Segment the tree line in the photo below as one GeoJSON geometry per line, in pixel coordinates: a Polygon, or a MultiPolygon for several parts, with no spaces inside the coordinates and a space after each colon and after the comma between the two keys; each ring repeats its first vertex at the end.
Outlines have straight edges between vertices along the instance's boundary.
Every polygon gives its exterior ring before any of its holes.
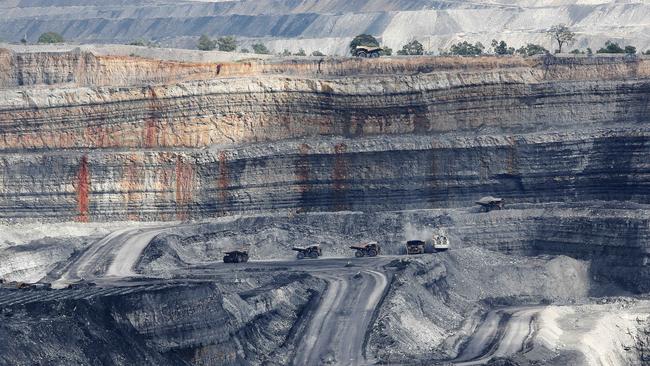
{"type": "MultiPolygon", "coordinates": [[[[438,54],[443,55],[470,56],[477,56],[485,54],[506,55],[512,55],[516,54],[524,56],[531,56],[550,53],[551,52],[539,44],[529,43],[517,49],[508,45],[506,41],[493,39],[490,45],[492,48],[488,48],[480,42],[472,43],[464,41],[453,44],[447,49],[440,49],[438,54]]],[[[558,24],[550,28],[546,33],[548,37],[552,39],[557,46],[555,53],[562,53],[563,48],[574,43],[576,34],[563,24],[558,24]]],[[[607,54],[628,54],[632,55],[637,53],[636,47],[629,45],[620,45],[616,42],[608,40],[603,47],[597,50],[596,53],[607,54]]],[[[378,47],[380,45],[377,39],[371,35],[365,34],[356,36],[349,45],[352,55],[357,46],[374,46],[378,47]]],[[[423,55],[426,53],[422,44],[416,40],[412,40],[407,43],[401,49],[397,51],[397,55],[423,55]]],[[[585,54],[590,55],[594,53],[590,47],[584,50],[578,49],[573,49],[568,53],[577,54],[585,54]]],[[[385,46],[383,50],[384,55],[391,55],[393,50],[385,46]]],[[[642,53],[645,55],[650,55],[650,49],[642,53]]]]}
{"type": "MultiPolygon", "coordinates": [[[[438,50],[440,55],[474,56],[486,54],[532,56],[551,52],[539,44],[529,43],[517,49],[508,45],[506,41],[493,39],[489,49],[480,42],[472,43],[464,41],[453,44],[447,49],[438,50]]],[[[197,49],[205,51],[217,50],[225,52],[235,52],[238,48],[238,42],[235,36],[224,36],[213,39],[204,34],[199,37],[197,44],[197,49]]],[[[562,53],[563,48],[575,43],[575,33],[562,23],[549,28],[546,35],[558,45],[554,53],[562,53]]],[[[632,55],[637,54],[637,48],[632,45],[621,45],[616,42],[609,40],[594,53],[605,54],[627,54],[632,55]]],[[[362,34],[355,37],[349,46],[352,55],[357,46],[364,46],[379,47],[380,43],[373,35],[362,34]]],[[[398,55],[422,55],[426,53],[423,46],[419,41],[414,39],[404,44],[402,48],[395,53],[398,55]]],[[[45,32],[38,37],[38,44],[52,44],[66,42],[61,34],[54,32],[45,32]]],[[[251,50],[242,47],[238,50],[242,53],[271,54],[271,50],[263,42],[257,42],[250,45],[251,50]]],[[[296,52],[292,52],[286,49],[279,53],[280,56],[307,56],[305,50],[301,48],[296,52]]],[[[159,46],[153,41],[135,40],[130,45],[155,47],[159,46]]],[[[584,54],[589,55],[594,54],[592,48],[576,49],[568,52],[572,54],[584,54]]],[[[384,46],[381,51],[382,55],[389,56],[393,54],[393,49],[384,46]]],[[[310,56],[326,56],[321,51],[313,51],[310,56]]],[[[27,38],[21,39],[21,43],[27,44],[27,38]]],[[[641,54],[650,55],[650,49],[641,54]]]]}

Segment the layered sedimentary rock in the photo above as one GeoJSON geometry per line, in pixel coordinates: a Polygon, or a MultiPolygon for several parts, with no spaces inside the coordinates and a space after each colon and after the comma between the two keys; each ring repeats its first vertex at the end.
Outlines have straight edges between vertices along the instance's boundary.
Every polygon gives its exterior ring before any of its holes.
{"type": "Polygon", "coordinates": [[[389,210],[464,206],[487,194],[501,195],[513,202],[537,202],[603,200],[648,202],[648,121],[650,117],[650,62],[641,58],[479,58],[475,59],[435,58],[356,60],[257,61],[220,64],[188,64],[128,58],[106,58],[78,52],[55,54],[18,54],[7,52],[1,75],[5,88],[0,90],[0,205],[2,218],[35,217],[55,219],[104,220],[112,219],[161,220],[198,218],[237,213],[286,210],[298,211],[389,210]]]}
{"type": "Polygon", "coordinates": [[[443,141],[429,137],[414,137],[407,139],[331,139],[318,142],[291,142],[278,146],[265,144],[249,148],[199,151],[191,153],[175,151],[91,152],[74,151],[37,153],[21,155],[10,153],[1,157],[4,193],[1,212],[4,218],[37,217],[46,219],[117,220],[181,220],[239,213],[271,212],[290,209],[299,211],[388,210],[467,206],[482,196],[492,194],[504,197],[510,202],[541,202],[601,200],[648,202],[650,167],[646,160],[650,135],[642,131],[599,131],[586,133],[559,133],[552,136],[523,135],[450,138],[443,141]]]}
{"type": "Polygon", "coordinates": [[[324,283],[307,275],[296,274],[277,276],[252,276],[243,284],[205,282],[154,284],[126,287],[69,289],[57,291],[36,290],[32,291],[0,290],[0,304],[3,321],[0,327],[0,336],[5,340],[1,346],[0,361],[5,364],[29,364],[35,361],[55,365],[108,363],[118,365],[146,364],[167,365],[191,364],[196,365],[218,365],[264,364],[271,362],[287,364],[293,355],[296,334],[293,326],[298,327],[300,314],[313,305],[309,302],[324,290],[324,283]]]}
{"type": "Polygon", "coordinates": [[[217,260],[236,243],[251,243],[249,250],[253,258],[287,259],[292,257],[291,246],[319,242],[326,254],[334,256],[350,256],[350,251],[345,244],[373,240],[380,242],[384,255],[404,254],[404,241],[415,239],[427,240],[440,229],[448,234],[453,249],[475,246],[510,254],[530,256],[547,255],[565,255],[591,262],[590,272],[596,283],[614,282],[629,291],[645,292],[649,290],[647,279],[650,274],[650,206],[627,203],[599,202],[575,202],[571,203],[525,204],[509,204],[509,209],[487,214],[473,208],[379,212],[314,213],[298,215],[253,216],[213,221],[207,223],[191,225],[157,237],[144,253],[139,269],[145,274],[159,274],[158,269],[181,267],[188,264],[200,264],[208,258],[217,260]]]}

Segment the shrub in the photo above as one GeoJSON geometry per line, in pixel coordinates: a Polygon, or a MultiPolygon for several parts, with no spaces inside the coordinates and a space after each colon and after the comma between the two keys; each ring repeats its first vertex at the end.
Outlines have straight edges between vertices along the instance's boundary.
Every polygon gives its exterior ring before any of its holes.
{"type": "Polygon", "coordinates": [[[316,56],[320,57],[325,56],[325,54],[317,50],[315,51],[313,51],[311,55],[314,56],[316,56]]]}
{"type": "Polygon", "coordinates": [[[465,41],[454,44],[450,47],[450,54],[454,55],[467,56],[477,56],[483,54],[484,46],[479,42],[473,45],[467,42],[468,41],[465,41]]]}
{"type": "Polygon", "coordinates": [[[392,56],[393,51],[392,49],[388,47],[384,47],[381,52],[382,55],[385,56],[392,56]]]}
{"type": "Polygon", "coordinates": [[[584,52],[579,49],[575,49],[571,51],[568,53],[575,54],[584,54],[584,52]]]}
{"type": "Polygon", "coordinates": [[[510,55],[514,54],[515,50],[513,47],[508,47],[507,43],[504,40],[498,41],[495,38],[491,43],[492,49],[493,47],[493,52],[498,55],[510,55]]]}
{"type": "Polygon", "coordinates": [[[291,52],[287,49],[284,49],[282,53],[280,53],[280,56],[286,57],[291,56],[291,52]]]}
{"type": "Polygon", "coordinates": [[[397,52],[398,55],[423,55],[423,52],[424,53],[422,44],[418,41],[414,40],[404,45],[402,49],[397,52]]]}
{"type": "Polygon", "coordinates": [[[271,53],[269,49],[263,43],[259,42],[252,45],[253,52],[257,54],[269,54],[271,53]]]}
{"type": "Polygon", "coordinates": [[[146,46],[146,44],[144,40],[136,40],[131,42],[127,45],[138,46],[146,46]]]}
{"type": "Polygon", "coordinates": [[[201,35],[198,41],[197,47],[199,50],[206,51],[210,51],[215,49],[216,47],[216,41],[210,39],[207,35],[203,34],[204,35],[201,35]]]}
{"type": "Polygon", "coordinates": [[[156,48],[161,46],[157,43],[152,41],[146,41],[141,39],[139,40],[132,41],[129,45],[139,46],[154,47],[156,48]]]}
{"type": "Polygon", "coordinates": [[[250,53],[250,50],[246,48],[243,48],[239,51],[242,53],[250,53]]]}
{"type": "Polygon", "coordinates": [[[628,45],[624,48],[624,52],[627,54],[636,54],[637,50],[636,47],[629,45],[628,45]]]}
{"type": "Polygon", "coordinates": [[[540,54],[544,54],[548,53],[548,50],[541,46],[536,44],[532,44],[530,43],[525,46],[523,46],[515,51],[519,54],[525,56],[531,56],[540,54]]]}
{"type": "Polygon", "coordinates": [[[599,53],[625,53],[625,49],[621,48],[618,43],[613,42],[609,40],[605,42],[605,47],[601,48],[596,52],[599,53]]]}
{"type": "Polygon", "coordinates": [[[47,32],[42,34],[41,34],[38,40],[38,43],[52,44],[55,43],[62,43],[64,42],[64,38],[59,34],[55,32],[47,32]]]}
{"type": "Polygon", "coordinates": [[[293,55],[297,56],[306,56],[306,54],[305,50],[301,48],[298,52],[293,55]]]}
{"type": "Polygon", "coordinates": [[[237,42],[235,37],[233,36],[224,36],[226,37],[221,37],[217,39],[218,50],[220,51],[229,52],[235,51],[237,48],[237,42]]]}

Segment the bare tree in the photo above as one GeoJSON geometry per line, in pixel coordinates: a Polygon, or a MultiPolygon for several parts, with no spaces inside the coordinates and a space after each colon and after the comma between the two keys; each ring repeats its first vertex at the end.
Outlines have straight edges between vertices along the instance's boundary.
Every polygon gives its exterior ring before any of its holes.
{"type": "Polygon", "coordinates": [[[558,53],[561,53],[563,45],[568,45],[572,44],[575,40],[575,33],[570,30],[565,24],[559,24],[551,27],[548,32],[549,37],[556,41],[558,45],[558,53]]]}

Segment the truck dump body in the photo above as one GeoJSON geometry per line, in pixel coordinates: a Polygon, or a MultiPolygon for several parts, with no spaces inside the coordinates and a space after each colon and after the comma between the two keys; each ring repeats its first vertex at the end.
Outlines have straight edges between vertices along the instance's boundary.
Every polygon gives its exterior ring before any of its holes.
{"type": "Polygon", "coordinates": [[[356,250],[355,257],[359,258],[365,256],[374,257],[380,254],[381,250],[379,244],[376,242],[370,242],[368,243],[363,243],[350,246],[351,249],[356,250]]]}
{"type": "Polygon", "coordinates": [[[383,50],[383,48],[374,46],[357,46],[354,52],[354,56],[358,57],[367,58],[365,57],[374,58],[380,57],[381,53],[383,50]]]}
{"type": "Polygon", "coordinates": [[[322,255],[322,253],[321,249],[319,245],[312,245],[314,246],[304,247],[293,247],[292,250],[298,252],[296,257],[299,259],[310,258],[315,259],[322,255]]]}
{"type": "Polygon", "coordinates": [[[425,242],[420,240],[409,240],[411,241],[407,241],[406,246],[407,254],[424,254],[425,250],[425,242]]]}
{"type": "Polygon", "coordinates": [[[475,202],[477,204],[481,206],[485,212],[488,212],[495,209],[501,210],[503,208],[504,200],[501,198],[499,198],[491,196],[486,196],[475,202]]]}

